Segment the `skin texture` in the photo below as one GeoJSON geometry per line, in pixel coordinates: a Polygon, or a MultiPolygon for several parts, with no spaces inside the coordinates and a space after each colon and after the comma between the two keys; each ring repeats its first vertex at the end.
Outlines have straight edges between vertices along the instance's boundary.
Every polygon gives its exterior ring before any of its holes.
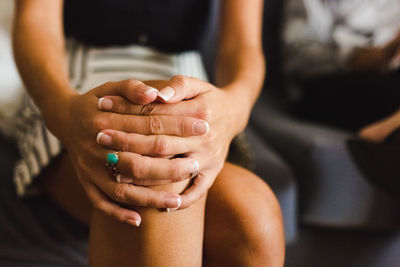
{"type": "MultiPolygon", "coordinates": [[[[261,179],[243,168],[227,163],[208,192],[205,210],[203,264],[205,266],[283,266],[284,252],[284,239],[281,214],[278,202],[272,192],[261,179]]],[[[142,255],[149,245],[143,247],[143,241],[135,242],[134,236],[140,231],[146,232],[139,238],[149,238],[152,229],[160,230],[159,224],[154,225],[149,218],[145,217],[142,227],[137,228],[126,225],[93,210],[92,206],[77,179],[68,156],[64,154],[56,160],[42,175],[40,180],[43,188],[58,205],[78,220],[86,224],[90,224],[91,219],[99,221],[94,230],[92,226],[90,250],[96,249],[91,260],[93,266],[100,266],[98,262],[104,262],[105,266],[145,266],[131,260],[136,257],[135,249],[142,255]],[[124,259],[122,255],[126,255],[125,261],[117,263],[117,259],[124,259]],[[113,231],[107,231],[103,229],[113,229],[113,231]],[[91,213],[97,212],[92,218],[91,213]],[[100,233],[94,234],[95,230],[100,233]]],[[[171,245],[170,240],[157,240],[161,235],[151,236],[151,240],[159,242],[156,246],[164,245],[160,250],[164,253],[172,253],[169,249],[171,245]]],[[[163,213],[162,228],[164,223],[171,223],[168,227],[168,233],[173,233],[169,226],[175,227],[176,218],[169,222],[168,217],[177,213],[163,213]]],[[[169,261],[159,256],[154,260],[159,260],[155,266],[168,266],[169,261]]],[[[147,214],[140,213],[144,216],[155,216],[155,210],[147,214]]],[[[191,241],[194,235],[190,234],[182,237],[191,241]]],[[[183,258],[187,258],[187,252],[179,250],[178,255],[186,254],[183,258]]],[[[178,266],[185,266],[180,255],[178,266]]],[[[166,255],[169,259],[171,255],[166,255]]]]}
{"type": "MultiPolygon", "coordinates": [[[[101,130],[112,126],[114,130],[121,130],[111,123],[121,121],[112,116],[107,116],[94,109],[100,97],[107,95],[121,96],[134,103],[143,105],[154,101],[155,94],[145,95],[146,87],[134,80],[108,83],[92,90],[83,95],[78,95],[75,90],[69,87],[67,78],[61,15],[62,11],[62,1],[40,0],[18,0],[14,25],[14,41],[15,59],[25,85],[41,111],[48,127],[61,141],[72,156],[74,166],[82,185],[95,207],[120,221],[140,223],[141,218],[137,212],[121,207],[111,200],[128,204],[151,204],[158,208],[171,208],[166,203],[177,196],[172,194],[154,194],[155,190],[123,186],[107,182],[107,173],[98,167],[103,165],[105,152],[96,146],[96,134],[101,130]],[[82,126],[89,126],[84,131],[80,131],[81,127],[76,127],[78,117],[82,126]]],[[[261,27],[262,1],[256,0],[251,4],[242,0],[224,2],[222,8],[219,51],[217,61],[217,85],[220,90],[214,90],[195,98],[197,106],[205,105],[209,106],[207,114],[213,114],[221,118],[234,118],[234,121],[222,120],[227,123],[221,132],[213,129],[214,145],[222,148],[213,168],[208,170],[207,176],[201,175],[193,188],[182,197],[182,207],[188,207],[203,196],[211,185],[216,175],[222,168],[228,145],[232,137],[242,131],[247,122],[251,108],[257,97],[263,81],[264,63],[261,45],[261,27]]],[[[135,166],[154,166],[149,159],[139,164],[132,164],[131,169],[135,166]]],[[[171,162],[165,165],[167,170],[176,169],[171,162]]],[[[178,85],[183,80],[179,78],[170,81],[178,85]]],[[[206,87],[218,88],[206,83],[202,83],[206,87]]],[[[211,155],[203,154],[203,158],[211,158],[211,155]]],[[[186,164],[193,166],[193,162],[186,164]]],[[[210,138],[203,141],[209,142],[210,138]]]]}
{"type": "Polygon", "coordinates": [[[161,93],[165,93],[168,87],[175,89],[175,95],[165,101],[158,99],[156,93],[144,94],[156,84],[131,80],[107,83],[91,90],[83,95],[79,95],[69,86],[66,69],[64,41],[62,33],[62,0],[18,0],[14,28],[14,47],[16,61],[26,87],[40,109],[48,127],[63,143],[67,151],[42,179],[43,186],[59,205],[73,215],[90,224],[90,263],[94,266],[198,266],[202,264],[203,235],[205,238],[205,252],[207,264],[229,265],[232,260],[236,266],[283,266],[284,246],[279,206],[267,186],[251,173],[224,162],[229,144],[234,136],[243,130],[263,82],[264,64],[261,46],[261,22],[262,0],[232,0],[223,2],[220,29],[220,42],[217,63],[217,84],[213,85],[189,77],[177,76],[157,86],[161,93]],[[146,146],[136,146],[131,142],[127,142],[118,166],[124,174],[134,179],[136,184],[117,184],[104,169],[104,158],[115,144],[101,145],[96,142],[97,133],[118,131],[122,134],[135,134],[139,136],[152,136],[153,151],[146,151],[146,146]],[[156,100],[161,101],[168,110],[139,117],[129,113],[104,111],[98,108],[99,99],[105,97],[117,97],[145,110],[156,100]],[[182,129],[193,129],[193,124],[201,120],[208,123],[211,131],[199,135],[189,131],[174,132],[173,122],[183,125],[182,129]],[[218,255],[206,254],[216,244],[222,244],[222,239],[229,240],[229,246],[218,246],[219,250],[234,253],[238,258],[221,259],[218,255]],[[166,147],[189,148],[189,157],[169,159],[180,151],[167,151],[166,147]],[[177,194],[181,194],[182,204],[177,212],[165,213],[165,208],[177,207],[177,194]],[[194,161],[199,163],[199,175],[193,180],[188,180],[195,167],[194,161]],[[213,201],[214,196],[232,195],[218,201],[213,201]],[[207,238],[209,232],[222,233],[214,237],[207,238]],[[229,228],[220,222],[227,222],[226,218],[231,218],[229,228]],[[192,101],[189,109],[184,98],[192,101]],[[150,186],[136,185],[150,182],[154,184],[150,186]],[[154,128],[154,121],[163,126],[154,128]],[[204,111],[193,114],[193,109],[204,111]],[[221,216],[207,217],[209,213],[221,216]],[[159,184],[159,179],[168,182],[159,184]],[[168,147],[163,140],[168,140],[168,147]],[[224,227],[227,231],[222,235],[224,227]]]}
{"type": "MultiPolygon", "coordinates": [[[[182,114],[193,116],[200,116],[207,121],[210,129],[208,133],[202,135],[185,138],[177,137],[173,135],[157,135],[158,141],[151,137],[145,136],[108,129],[101,132],[112,140],[112,144],[107,144],[103,142],[103,138],[98,139],[99,143],[110,149],[139,153],[151,154],[170,158],[174,156],[183,154],[199,163],[200,168],[198,175],[193,181],[193,185],[181,194],[182,204],[180,208],[187,208],[203,197],[214,181],[215,178],[221,169],[228,150],[230,142],[237,133],[234,131],[228,131],[225,129],[233,129],[237,128],[237,116],[228,116],[225,111],[231,109],[227,104],[238,100],[232,97],[228,90],[222,90],[208,83],[192,78],[181,76],[176,76],[167,82],[168,86],[176,91],[175,97],[162,104],[153,103],[153,109],[152,116],[164,115],[171,116],[178,116],[182,114]],[[141,146],[151,149],[148,151],[139,150],[141,146]],[[154,149],[154,142],[158,143],[158,148],[154,149]],[[187,92],[195,92],[196,97],[193,100],[193,93],[187,92]],[[227,98],[231,101],[226,102],[227,98]]],[[[130,108],[133,112],[124,112],[125,115],[140,115],[134,112],[134,110],[140,110],[140,108],[127,102],[122,105],[129,110],[130,108]]],[[[138,184],[143,184],[142,181],[146,181],[146,185],[157,185],[159,180],[144,179],[138,184]]],[[[158,89],[157,82],[153,81],[152,85],[158,89]]],[[[121,164],[122,171],[124,175],[125,164],[121,164]]],[[[162,129],[167,127],[163,125],[156,127],[162,129]]],[[[119,112],[118,104],[113,104],[119,112]]],[[[121,154],[122,161],[126,154],[121,154]]],[[[120,104],[122,99],[118,99],[120,104]]]]}

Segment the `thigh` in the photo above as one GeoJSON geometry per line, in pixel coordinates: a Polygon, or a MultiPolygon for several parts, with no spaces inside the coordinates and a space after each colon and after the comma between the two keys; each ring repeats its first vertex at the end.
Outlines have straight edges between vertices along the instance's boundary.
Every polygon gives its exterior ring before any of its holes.
{"type": "Polygon", "coordinates": [[[79,221],[89,226],[92,212],[92,206],[86,194],[79,181],[67,152],[63,152],[54,160],[51,163],[41,174],[38,178],[38,183],[40,187],[60,208],[79,221]]]}
{"type": "MultiPolygon", "coordinates": [[[[264,262],[272,261],[279,262],[283,260],[284,246],[283,230],[279,205],[272,192],[265,182],[250,172],[227,162],[207,195],[205,223],[204,250],[206,265],[211,266],[241,266],[237,263],[242,262],[242,266],[246,266],[249,261],[255,266],[254,261],[260,258],[261,266],[267,266],[264,262]],[[232,255],[228,259],[220,255],[232,255]]],[[[91,219],[92,206],[88,199],[77,178],[67,153],[63,153],[60,157],[55,160],[50,167],[45,170],[40,178],[42,187],[57,204],[68,213],[82,222],[88,225],[91,219]]],[[[125,240],[131,235],[125,235],[126,232],[135,231],[130,227],[121,225],[97,213],[101,218],[100,224],[107,225],[104,229],[97,225],[100,232],[104,230],[107,235],[110,229],[117,229],[122,233],[120,237],[125,240]]],[[[115,249],[121,246],[121,241],[109,242],[115,245],[115,249]]],[[[139,243],[131,243],[131,247],[139,243]]],[[[120,250],[115,256],[120,255],[120,250]]]]}
{"type": "MultiPolygon", "coordinates": [[[[59,158],[52,162],[51,166],[44,171],[40,178],[41,186],[56,203],[68,213],[82,222],[90,225],[89,256],[90,265],[95,266],[199,266],[201,262],[203,243],[204,221],[205,197],[186,209],[168,213],[160,210],[140,207],[132,207],[142,216],[142,224],[137,228],[117,221],[107,215],[94,210],[79,182],[67,153],[63,153],[59,158]]],[[[176,183],[169,185],[156,187],[155,190],[172,190],[178,194],[186,185],[176,183]]]]}
{"type": "Polygon", "coordinates": [[[280,208],[275,196],[265,182],[249,171],[227,162],[209,192],[206,204],[205,231],[205,242],[204,246],[205,260],[208,266],[283,266],[284,252],[284,240],[283,227],[280,208]]]}

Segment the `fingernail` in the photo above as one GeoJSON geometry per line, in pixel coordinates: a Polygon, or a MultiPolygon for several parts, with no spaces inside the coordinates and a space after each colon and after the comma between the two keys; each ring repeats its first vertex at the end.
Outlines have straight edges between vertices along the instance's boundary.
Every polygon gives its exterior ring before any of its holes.
{"type": "Polygon", "coordinates": [[[117,174],[115,178],[116,178],[117,183],[121,183],[121,174],[117,174]]]}
{"type": "Polygon", "coordinates": [[[146,95],[153,94],[151,93],[156,92],[158,94],[159,91],[157,89],[153,88],[151,88],[147,89],[144,93],[146,95]]]}
{"type": "Polygon", "coordinates": [[[96,137],[97,143],[104,145],[111,146],[112,144],[112,138],[111,136],[104,133],[103,132],[99,132],[96,137]]]}
{"type": "Polygon", "coordinates": [[[99,99],[98,104],[98,108],[104,110],[111,110],[113,106],[113,102],[112,100],[108,98],[103,98],[103,97],[99,99]]]}
{"type": "Polygon", "coordinates": [[[207,122],[203,121],[198,121],[193,124],[193,133],[197,135],[200,135],[205,134],[209,132],[209,124],[207,122]]]}
{"type": "Polygon", "coordinates": [[[175,196],[177,197],[170,198],[166,200],[165,205],[168,206],[173,207],[171,208],[167,208],[166,211],[169,212],[174,211],[178,209],[179,209],[179,208],[181,204],[181,200],[180,196],[175,196]]]}
{"type": "MultiPolygon", "coordinates": [[[[168,213],[171,212],[178,210],[181,204],[180,202],[179,205],[179,206],[175,208],[167,208],[166,210],[168,213]]],[[[180,201],[180,198],[179,199],[180,201]]]]}
{"type": "Polygon", "coordinates": [[[169,99],[175,95],[175,91],[172,87],[168,86],[158,92],[158,96],[164,100],[164,101],[168,101],[169,99]]]}
{"type": "Polygon", "coordinates": [[[127,219],[127,223],[128,223],[134,226],[139,227],[141,222],[137,220],[131,219],[127,219]]]}
{"type": "Polygon", "coordinates": [[[194,169],[189,175],[189,179],[191,179],[197,176],[199,172],[199,163],[196,161],[194,161],[194,169]]]}

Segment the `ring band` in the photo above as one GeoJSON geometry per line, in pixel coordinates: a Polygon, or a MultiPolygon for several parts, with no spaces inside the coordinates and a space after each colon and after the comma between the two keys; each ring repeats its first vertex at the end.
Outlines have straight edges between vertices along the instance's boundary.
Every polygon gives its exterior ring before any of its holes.
{"type": "Polygon", "coordinates": [[[119,155],[118,157],[119,151],[116,151],[112,153],[108,153],[106,159],[106,163],[105,165],[107,170],[117,181],[119,184],[120,176],[121,176],[119,171],[116,166],[118,164],[119,160],[119,155]]]}
{"type": "Polygon", "coordinates": [[[106,157],[107,164],[109,164],[111,166],[116,166],[119,161],[119,155],[118,157],[119,152],[117,151],[116,151],[112,153],[108,153],[107,155],[107,159],[106,157]]]}
{"type": "Polygon", "coordinates": [[[107,170],[114,178],[118,180],[119,179],[117,179],[119,175],[120,177],[120,173],[119,170],[114,166],[109,165],[111,164],[106,163],[105,165],[107,170]]]}

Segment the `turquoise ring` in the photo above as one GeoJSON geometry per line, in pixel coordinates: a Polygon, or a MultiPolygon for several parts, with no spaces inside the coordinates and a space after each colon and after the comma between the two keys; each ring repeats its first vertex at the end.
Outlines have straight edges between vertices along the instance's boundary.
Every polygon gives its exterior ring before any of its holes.
{"type": "Polygon", "coordinates": [[[118,157],[119,152],[117,150],[116,152],[110,153],[107,154],[107,159],[106,157],[107,164],[112,165],[110,166],[115,166],[119,161],[119,155],[118,157]]]}

